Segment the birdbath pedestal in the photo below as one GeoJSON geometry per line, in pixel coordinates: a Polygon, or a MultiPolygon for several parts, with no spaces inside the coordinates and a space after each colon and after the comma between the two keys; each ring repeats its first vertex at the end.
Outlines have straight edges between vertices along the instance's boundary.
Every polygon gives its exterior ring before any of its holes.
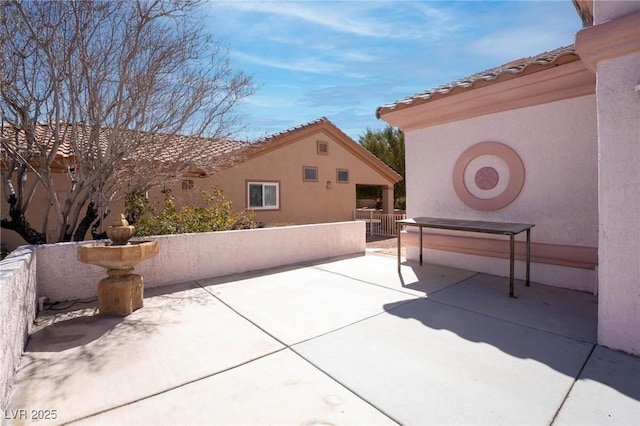
{"type": "Polygon", "coordinates": [[[97,293],[99,314],[125,316],[142,307],[144,294],[144,282],[141,275],[133,273],[135,265],[157,255],[159,251],[157,241],[140,241],[128,242],[129,238],[133,235],[134,227],[129,225],[122,214],[119,222],[109,227],[106,233],[112,241],[86,244],[78,247],[77,257],[80,262],[97,265],[106,268],[108,277],[99,281],[97,293]]]}

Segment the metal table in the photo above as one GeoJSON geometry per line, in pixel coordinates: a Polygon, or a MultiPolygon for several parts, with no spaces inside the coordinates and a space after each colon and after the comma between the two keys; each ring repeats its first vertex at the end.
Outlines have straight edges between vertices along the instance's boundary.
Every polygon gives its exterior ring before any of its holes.
{"type": "Polygon", "coordinates": [[[398,272],[400,272],[401,262],[401,231],[403,226],[413,226],[419,228],[419,240],[420,254],[419,259],[420,265],[422,265],[423,255],[423,233],[422,228],[429,228],[471,232],[506,235],[510,236],[510,279],[509,296],[514,298],[514,269],[515,235],[520,233],[526,231],[526,286],[530,286],[530,231],[534,224],[477,221],[424,217],[418,217],[396,221],[398,260],[398,272]]]}

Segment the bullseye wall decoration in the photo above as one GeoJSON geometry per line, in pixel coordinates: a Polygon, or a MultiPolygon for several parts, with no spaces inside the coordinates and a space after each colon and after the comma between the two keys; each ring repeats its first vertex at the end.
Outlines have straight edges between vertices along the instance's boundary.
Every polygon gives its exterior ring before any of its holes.
{"type": "Polygon", "coordinates": [[[495,142],[483,142],[472,146],[463,152],[455,164],[453,174],[453,184],[458,197],[468,206],[476,210],[491,211],[500,209],[508,205],[517,198],[524,184],[524,165],[516,152],[506,145],[495,142]]]}

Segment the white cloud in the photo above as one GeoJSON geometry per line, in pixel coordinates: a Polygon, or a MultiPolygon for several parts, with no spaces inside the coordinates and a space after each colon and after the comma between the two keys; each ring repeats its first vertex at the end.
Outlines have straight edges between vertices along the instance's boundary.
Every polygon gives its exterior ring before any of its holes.
{"type": "Polygon", "coordinates": [[[382,39],[418,39],[426,37],[439,37],[455,29],[455,20],[453,15],[449,13],[446,1],[436,5],[429,5],[419,2],[347,1],[343,2],[297,1],[264,2],[244,1],[209,2],[212,8],[232,10],[247,13],[256,13],[296,19],[342,33],[358,36],[370,37],[382,39]],[[402,25],[408,17],[422,21],[423,25],[402,25]]]}
{"type": "Polygon", "coordinates": [[[354,137],[367,127],[387,124],[374,119],[374,111],[378,106],[521,57],[533,55],[571,43],[580,23],[570,1],[519,2],[497,1],[389,1],[375,0],[267,2],[225,0],[208,2],[210,28],[214,34],[230,39],[232,59],[260,85],[259,92],[246,100],[240,109],[257,132],[270,134],[326,115],[354,137]]]}
{"type": "Polygon", "coordinates": [[[573,31],[562,32],[562,30],[556,31],[546,31],[542,32],[538,27],[532,26],[513,28],[497,32],[493,32],[470,42],[468,46],[468,50],[477,54],[482,54],[493,58],[497,61],[496,66],[519,58],[532,56],[564,46],[569,45],[573,43],[573,31]]]}
{"type": "Polygon", "coordinates": [[[237,51],[233,51],[230,55],[237,60],[246,62],[266,67],[298,72],[304,72],[318,74],[333,74],[337,72],[336,65],[332,63],[317,60],[309,57],[301,59],[287,60],[284,59],[278,60],[269,59],[264,57],[237,51]]]}

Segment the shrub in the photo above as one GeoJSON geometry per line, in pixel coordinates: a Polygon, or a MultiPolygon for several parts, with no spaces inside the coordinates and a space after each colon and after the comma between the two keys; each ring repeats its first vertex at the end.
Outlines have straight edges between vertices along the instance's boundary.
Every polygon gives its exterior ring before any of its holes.
{"type": "Polygon", "coordinates": [[[197,205],[186,205],[179,208],[174,201],[170,190],[166,189],[163,192],[165,199],[161,210],[156,212],[143,194],[137,193],[129,194],[125,202],[128,219],[136,227],[135,236],[142,236],[219,231],[235,229],[242,229],[257,228],[253,212],[245,210],[236,213],[232,213],[232,203],[225,198],[223,192],[215,186],[208,191],[200,191],[200,197],[203,202],[204,207],[197,205]]]}

